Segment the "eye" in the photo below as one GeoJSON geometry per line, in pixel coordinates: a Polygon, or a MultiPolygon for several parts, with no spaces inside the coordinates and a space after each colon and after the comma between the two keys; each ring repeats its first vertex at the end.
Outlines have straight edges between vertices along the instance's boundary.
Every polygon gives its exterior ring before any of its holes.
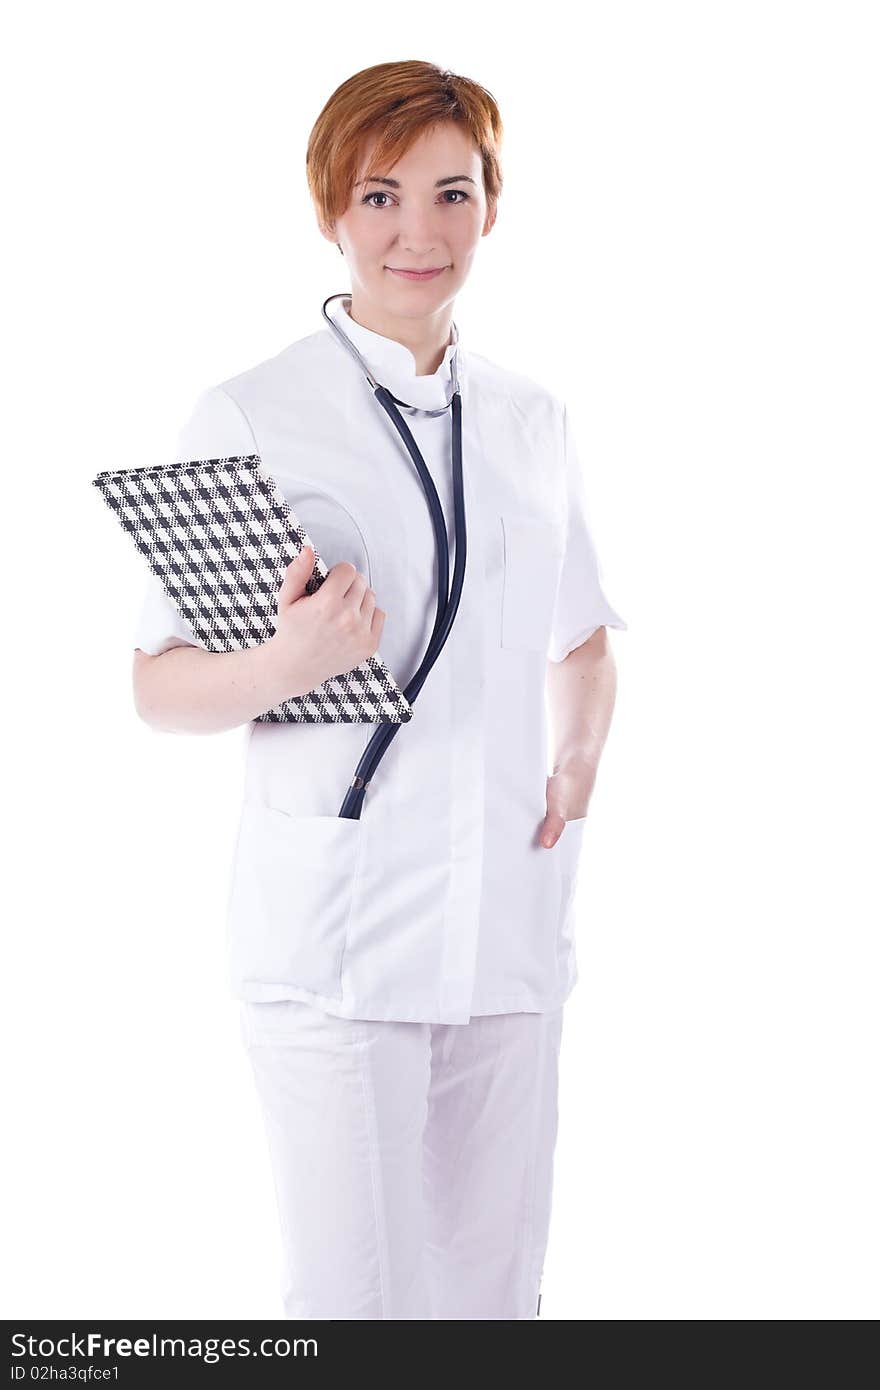
{"type": "MultiPolygon", "coordinates": [[[[375,204],[371,200],[379,197],[388,198],[390,194],[381,190],[376,190],[364,196],[361,203],[375,207],[383,207],[387,204],[375,204]]],[[[451,189],[444,190],[444,199],[449,195],[467,202],[471,196],[463,190],[451,189]]],[[[461,204],[455,203],[449,203],[448,205],[456,206],[461,204]]]]}

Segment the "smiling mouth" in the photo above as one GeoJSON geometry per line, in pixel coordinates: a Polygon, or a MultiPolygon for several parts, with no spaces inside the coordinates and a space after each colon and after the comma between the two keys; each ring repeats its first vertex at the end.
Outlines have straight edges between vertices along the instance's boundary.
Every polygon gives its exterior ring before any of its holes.
{"type": "Polygon", "coordinates": [[[387,266],[385,268],[391,272],[412,279],[427,279],[437,275],[444,271],[447,267],[443,266],[431,269],[421,270],[411,270],[403,268],[398,268],[387,266]]]}

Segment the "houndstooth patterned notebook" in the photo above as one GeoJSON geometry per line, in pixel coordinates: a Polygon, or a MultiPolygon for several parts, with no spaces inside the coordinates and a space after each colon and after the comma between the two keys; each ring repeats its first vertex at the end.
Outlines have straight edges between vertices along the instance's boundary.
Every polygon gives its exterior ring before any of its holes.
{"type": "MultiPolygon", "coordinates": [[[[328,575],[328,569],[272,476],[261,470],[259,454],[100,472],[92,481],[197,637],[209,651],[229,651],[258,645],[273,635],[278,593],[287,566],[306,544],[314,547],[316,564],[305,591],[313,594],[328,575]]],[[[256,718],[268,722],[405,723],[412,717],[412,708],[378,653],[350,671],[330,679],[303,696],[292,697],[256,718]]]]}

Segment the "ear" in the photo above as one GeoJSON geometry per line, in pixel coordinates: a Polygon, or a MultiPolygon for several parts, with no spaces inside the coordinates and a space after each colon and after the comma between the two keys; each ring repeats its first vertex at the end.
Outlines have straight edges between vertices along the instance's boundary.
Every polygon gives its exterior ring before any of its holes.
{"type": "Polygon", "coordinates": [[[482,234],[484,236],[488,235],[491,231],[494,225],[497,215],[497,203],[496,206],[489,211],[487,213],[482,234]]]}
{"type": "Polygon", "coordinates": [[[319,221],[318,225],[320,233],[329,241],[338,245],[338,234],[335,222],[329,224],[323,224],[319,221]]]}

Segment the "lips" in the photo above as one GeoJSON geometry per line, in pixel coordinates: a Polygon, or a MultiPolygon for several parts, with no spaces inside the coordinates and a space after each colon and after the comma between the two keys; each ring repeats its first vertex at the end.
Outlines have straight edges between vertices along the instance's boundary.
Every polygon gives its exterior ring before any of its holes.
{"type": "Polygon", "coordinates": [[[435,269],[423,271],[415,271],[390,267],[385,267],[392,273],[403,278],[415,281],[424,281],[432,279],[442,273],[448,267],[440,267],[435,269]]]}

